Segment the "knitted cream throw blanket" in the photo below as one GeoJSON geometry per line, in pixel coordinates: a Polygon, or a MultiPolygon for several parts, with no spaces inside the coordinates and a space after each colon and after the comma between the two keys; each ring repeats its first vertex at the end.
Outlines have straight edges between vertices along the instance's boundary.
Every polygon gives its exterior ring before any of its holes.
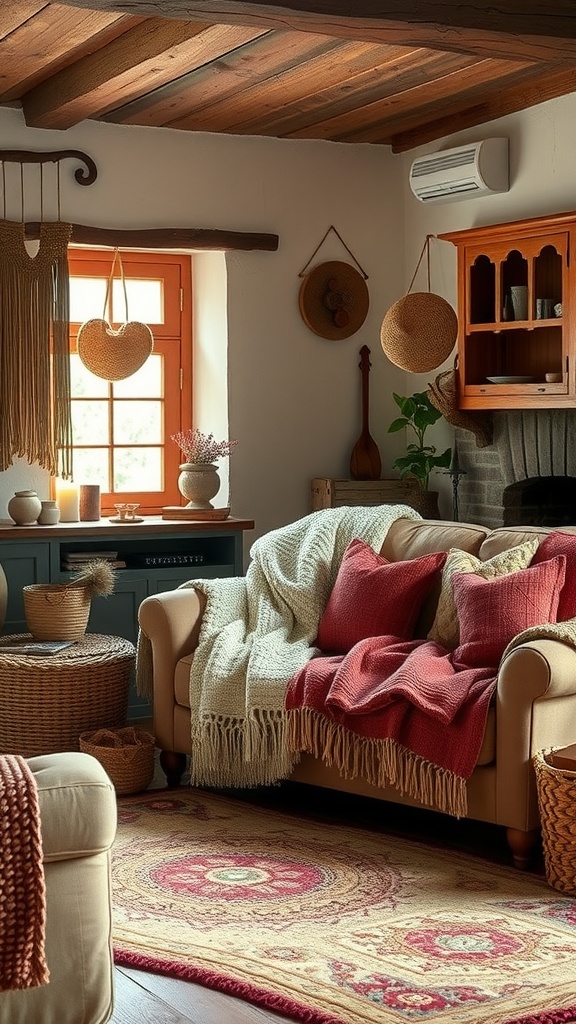
{"type": "Polygon", "coordinates": [[[49,975],[44,953],[46,901],[39,811],[36,782],[24,758],[17,755],[0,755],[0,991],[28,988],[48,983],[49,975]]]}
{"type": "Polygon", "coordinates": [[[299,756],[287,748],[287,720],[284,708],[285,689],[291,676],[319,651],[313,644],[317,634],[318,625],[332,589],[345,548],[351,540],[359,537],[378,551],[391,524],[398,518],[421,519],[419,513],[404,505],[368,507],[345,507],[318,511],[258,539],[251,548],[251,561],[245,577],[213,580],[196,580],[185,584],[205,593],[207,600],[198,645],[191,665],[190,688],[191,726],[191,784],[197,786],[236,787],[267,785],[289,776],[299,756]]]}

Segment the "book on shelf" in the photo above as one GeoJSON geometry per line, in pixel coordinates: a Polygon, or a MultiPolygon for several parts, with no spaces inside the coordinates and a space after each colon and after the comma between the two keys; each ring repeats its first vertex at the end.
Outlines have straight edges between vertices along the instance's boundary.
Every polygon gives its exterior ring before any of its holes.
{"type": "Polygon", "coordinates": [[[29,637],[12,638],[8,638],[0,643],[0,654],[16,654],[30,656],[37,656],[41,657],[56,654],[65,649],[75,644],[75,640],[59,641],[45,641],[35,640],[29,637]]]}
{"type": "Polygon", "coordinates": [[[118,559],[119,551],[106,550],[104,551],[78,552],[72,551],[64,552],[62,558],[70,562],[81,563],[102,559],[112,561],[118,559]]]}
{"type": "MultiPolygon", "coordinates": [[[[66,557],[62,560],[61,567],[62,569],[68,571],[80,571],[84,566],[89,564],[92,559],[89,559],[85,561],[71,561],[66,557]]],[[[121,568],[126,568],[127,564],[125,560],[121,559],[105,559],[112,567],[121,568]]]]}

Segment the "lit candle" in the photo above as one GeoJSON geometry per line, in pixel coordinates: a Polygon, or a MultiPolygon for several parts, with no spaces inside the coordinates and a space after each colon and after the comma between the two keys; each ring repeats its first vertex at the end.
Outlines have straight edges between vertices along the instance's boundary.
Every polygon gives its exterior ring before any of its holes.
{"type": "Polygon", "coordinates": [[[60,518],[60,522],[79,522],[79,489],[77,485],[70,481],[65,481],[57,478],[56,483],[56,501],[61,513],[60,518]]]}

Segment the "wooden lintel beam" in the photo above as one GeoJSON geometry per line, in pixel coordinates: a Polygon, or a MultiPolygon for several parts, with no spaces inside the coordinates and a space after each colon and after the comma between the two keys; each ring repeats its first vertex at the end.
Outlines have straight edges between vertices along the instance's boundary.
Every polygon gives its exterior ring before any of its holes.
{"type": "Polygon", "coordinates": [[[274,29],[306,31],[380,43],[412,46],[523,60],[573,62],[576,58],[576,10],[573,0],[560,0],[548,5],[538,0],[495,0],[489,6],[470,0],[448,3],[444,0],[421,0],[416,4],[411,0],[355,0],[352,11],[348,0],[174,0],[59,0],[66,5],[135,15],[181,19],[201,19],[214,23],[239,23],[274,29]]]}
{"type": "MultiPolygon", "coordinates": [[[[83,245],[97,245],[141,249],[162,250],[166,249],[229,250],[252,250],[277,251],[279,242],[279,235],[270,233],[247,232],[218,229],[183,228],[164,228],[134,229],[104,228],[86,225],[72,224],[71,241],[83,245]]],[[[26,222],[24,231],[26,239],[38,239],[40,231],[40,222],[26,222]]]]}

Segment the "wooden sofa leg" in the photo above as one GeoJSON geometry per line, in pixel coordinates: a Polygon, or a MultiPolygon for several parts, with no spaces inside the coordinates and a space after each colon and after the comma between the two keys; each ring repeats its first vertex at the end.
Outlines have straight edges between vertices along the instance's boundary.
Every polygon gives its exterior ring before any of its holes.
{"type": "Polygon", "coordinates": [[[512,854],[514,866],[522,870],[526,870],[532,862],[539,834],[539,830],[524,831],[514,828],[508,828],[506,834],[508,844],[512,854]]]}
{"type": "Polygon", "coordinates": [[[186,767],[186,755],[178,752],[161,750],[159,757],[160,764],[166,777],[168,788],[179,788],[182,776],[186,767]]]}

